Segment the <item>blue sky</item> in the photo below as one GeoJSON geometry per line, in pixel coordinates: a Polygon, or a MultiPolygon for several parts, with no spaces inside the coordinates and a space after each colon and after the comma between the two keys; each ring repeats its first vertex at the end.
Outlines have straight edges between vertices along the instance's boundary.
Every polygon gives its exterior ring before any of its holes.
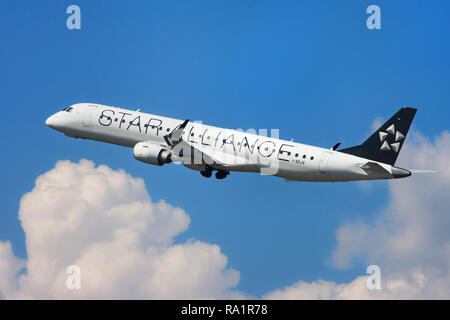
{"type": "Polygon", "coordinates": [[[341,141],[345,147],[360,144],[371,132],[371,125],[376,117],[388,118],[403,105],[419,108],[413,128],[432,138],[448,128],[450,113],[450,45],[448,37],[450,3],[446,1],[175,1],[76,1],[81,9],[82,29],[70,31],[66,27],[66,8],[72,1],[4,1],[0,2],[0,82],[2,102],[2,124],[0,128],[3,146],[1,161],[0,197],[3,207],[0,213],[0,240],[11,240],[16,256],[26,258],[25,237],[17,217],[19,202],[23,194],[31,190],[37,176],[52,168],[57,160],[86,158],[115,169],[122,168],[134,176],[143,177],[153,200],[162,199],[185,210],[192,219],[190,228],[176,239],[181,242],[192,238],[219,245],[229,260],[229,265],[241,272],[239,290],[259,295],[299,280],[311,281],[321,278],[341,282],[365,273],[366,266],[363,260],[356,262],[350,270],[338,270],[331,264],[331,256],[336,245],[336,230],[343,223],[362,216],[369,221],[385,206],[389,196],[386,182],[373,182],[368,189],[356,183],[331,184],[287,183],[278,178],[236,173],[222,181],[204,179],[199,173],[180,166],[153,167],[134,160],[131,149],[89,141],[70,139],[46,127],[44,122],[47,117],[66,106],[80,102],[92,102],[129,108],[139,108],[143,111],[182,119],[187,118],[222,127],[235,128],[278,128],[281,137],[328,148],[341,141]],[[382,30],[366,29],[366,7],[371,4],[380,5],[382,30]]]}

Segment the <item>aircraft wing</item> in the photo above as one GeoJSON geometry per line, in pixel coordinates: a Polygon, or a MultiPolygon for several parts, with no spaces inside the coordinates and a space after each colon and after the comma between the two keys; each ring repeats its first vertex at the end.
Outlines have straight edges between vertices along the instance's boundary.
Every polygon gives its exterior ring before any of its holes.
{"type": "Polygon", "coordinates": [[[248,159],[239,156],[235,154],[226,153],[207,145],[203,145],[198,143],[193,143],[185,140],[184,141],[180,135],[178,142],[172,147],[172,151],[176,158],[183,162],[188,162],[191,164],[198,164],[205,163],[211,166],[219,166],[225,169],[230,168],[244,170],[248,170],[261,168],[270,166],[270,163],[267,164],[262,162],[259,158],[254,156],[248,159]]]}
{"type": "Polygon", "coordinates": [[[181,125],[169,134],[164,136],[164,138],[167,144],[172,150],[175,156],[181,160],[188,154],[190,155],[194,149],[197,153],[197,155],[200,154],[204,160],[208,163],[215,163],[220,165],[224,165],[224,161],[220,160],[212,154],[215,152],[205,152],[204,145],[200,148],[182,138],[183,131],[190,120],[186,119],[181,125]]]}
{"type": "Polygon", "coordinates": [[[207,145],[200,144],[187,141],[182,138],[183,131],[190,120],[187,119],[176,129],[171,133],[164,136],[164,138],[167,144],[171,149],[174,156],[183,162],[189,160],[185,157],[190,157],[191,163],[203,163],[203,161],[209,165],[213,165],[215,164],[224,168],[229,168],[245,170],[245,169],[264,168],[270,166],[270,160],[265,161],[257,157],[253,156],[248,159],[242,157],[235,154],[227,153],[207,145]]]}
{"type": "Polygon", "coordinates": [[[182,140],[177,146],[177,148],[183,148],[183,150],[190,150],[192,155],[192,150],[196,153],[198,158],[202,159],[208,164],[212,165],[216,164],[224,168],[245,169],[265,167],[263,166],[265,165],[258,161],[256,156],[253,162],[251,159],[246,159],[234,154],[222,152],[222,151],[206,145],[202,145],[182,140]]]}

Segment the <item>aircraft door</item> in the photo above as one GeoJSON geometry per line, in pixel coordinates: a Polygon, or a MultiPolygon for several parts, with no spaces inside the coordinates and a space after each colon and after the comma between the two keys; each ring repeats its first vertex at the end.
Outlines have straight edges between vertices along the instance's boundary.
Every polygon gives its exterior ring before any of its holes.
{"type": "Polygon", "coordinates": [[[93,116],[92,111],[88,109],[87,110],[83,110],[82,115],[82,126],[85,127],[91,127],[93,122],[92,118],[93,116]]]}
{"type": "Polygon", "coordinates": [[[318,169],[319,173],[323,174],[327,174],[327,170],[328,164],[329,159],[332,154],[332,152],[330,151],[324,151],[319,161],[318,169]]]}

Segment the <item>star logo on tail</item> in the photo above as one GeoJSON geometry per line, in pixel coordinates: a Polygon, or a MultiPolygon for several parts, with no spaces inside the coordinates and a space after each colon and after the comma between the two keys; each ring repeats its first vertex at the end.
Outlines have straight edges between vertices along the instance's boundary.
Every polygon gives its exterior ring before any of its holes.
{"type": "Polygon", "coordinates": [[[398,153],[400,149],[401,145],[401,141],[403,141],[405,137],[400,131],[396,131],[395,126],[395,124],[393,124],[387,128],[385,132],[381,131],[379,132],[380,140],[382,143],[380,150],[385,151],[393,150],[394,152],[398,153]],[[388,136],[392,136],[396,137],[394,143],[389,144],[387,140],[388,136]]]}

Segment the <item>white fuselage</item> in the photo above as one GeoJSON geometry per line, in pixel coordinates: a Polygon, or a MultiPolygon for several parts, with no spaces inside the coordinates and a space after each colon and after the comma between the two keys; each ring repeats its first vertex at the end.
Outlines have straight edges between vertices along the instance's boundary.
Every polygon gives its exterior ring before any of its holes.
{"type": "MultiPolygon", "coordinates": [[[[199,149],[214,153],[222,159],[239,159],[236,164],[224,166],[217,164],[210,165],[215,169],[220,170],[250,172],[261,172],[265,174],[274,175],[292,181],[325,181],[329,182],[359,180],[392,179],[395,168],[390,165],[376,162],[382,170],[364,167],[368,162],[375,163],[370,160],[332,150],[274,138],[229,129],[225,129],[193,122],[189,122],[183,131],[182,139],[199,149]]],[[[133,148],[137,144],[141,142],[148,142],[163,147],[169,147],[163,137],[181,125],[181,120],[97,104],[81,103],[73,105],[69,111],[61,111],[47,119],[46,124],[50,127],[72,137],[88,139],[120,145],[133,148]]],[[[191,169],[202,170],[204,163],[183,163],[191,169]]]]}

